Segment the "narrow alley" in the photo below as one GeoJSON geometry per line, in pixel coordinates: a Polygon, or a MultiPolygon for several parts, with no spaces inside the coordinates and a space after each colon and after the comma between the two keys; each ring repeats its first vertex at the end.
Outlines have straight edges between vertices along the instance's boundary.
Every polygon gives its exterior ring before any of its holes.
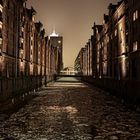
{"type": "Polygon", "coordinates": [[[43,87],[42,90],[37,93],[35,98],[17,112],[12,115],[9,119],[0,123],[0,140],[140,140],[140,114],[134,112],[123,105],[120,100],[97,88],[87,84],[81,82],[73,78],[62,78],[55,82],[50,84],[46,87],[43,87]]]}

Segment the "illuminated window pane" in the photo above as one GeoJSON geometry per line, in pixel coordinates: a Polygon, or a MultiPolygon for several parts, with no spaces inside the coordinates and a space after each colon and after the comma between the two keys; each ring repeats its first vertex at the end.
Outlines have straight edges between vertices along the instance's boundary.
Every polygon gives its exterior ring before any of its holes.
{"type": "Polygon", "coordinates": [[[138,47],[138,45],[137,41],[133,43],[133,51],[137,51],[138,47]]]}
{"type": "Polygon", "coordinates": [[[0,29],[2,29],[2,24],[3,24],[0,20],[0,29]]]}
{"type": "Polygon", "coordinates": [[[134,15],[136,15],[136,19],[138,19],[138,10],[136,10],[136,14],[134,15]]]}
{"type": "Polygon", "coordinates": [[[32,19],[32,21],[35,21],[35,16],[33,16],[32,19]]]}
{"type": "Polygon", "coordinates": [[[109,43],[109,36],[107,36],[107,43],[109,43]]]}
{"type": "Polygon", "coordinates": [[[22,33],[24,30],[24,28],[22,26],[21,29],[22,33]]]}
{"type": "Polygon", "coordinates": [[[0,9],[1,13],[3,10],[3,8],[1,4],[0,5],[0,9]]]}
{"type": "Polygon", "coordinates": [[[136,10],[133,14],[133,20],[134,22],[137,18],[138,20],[138,10],[136,10]]]}
{"type": "Polygon", "coordinates": [[[135,18],[135,11],[133,14],[133,21],[137,20],[135,18]]]}
{"type": "Polygon", "coordinates": [[[31,35],[31,40],[32,42],[33,38],[31,35]]]}
{"type": "Polygon", "coordinates": [[[22,21],[26,20],[25,19],[24,15],[22,18],[22,21]]]}
{"type": "Polygon", "coordinates": [[[117,29],[115,29],[115,36],[117,36],[117,29]]]}
{"type": "Polygon", "coordinates": [[[104,44],[102,41],[102,46],[103,48],[104,44]]]}
{"type": "Polygon", "coordinates": [[[61,42],[59,39],[58,43],[60,44],[61,42]]]}
{"type": "Polygon", "coordinates": [[[97,64],[97,70],[99,73],[99,64],[97,64]]]}
{"type": "Polygon", "coordinates": [[[2,40],[2,29],[0,27],[0,37],[2,40]]]}
{"type": "Polygon", "coordinates": [[[0,38],[0,44],[2,44],[2,38],[0,38]]]}
{"type": "Polygon", "coordinates": [[[24,41],[24,39],[22,38],[20,38],[22,44],[24,41]]]}

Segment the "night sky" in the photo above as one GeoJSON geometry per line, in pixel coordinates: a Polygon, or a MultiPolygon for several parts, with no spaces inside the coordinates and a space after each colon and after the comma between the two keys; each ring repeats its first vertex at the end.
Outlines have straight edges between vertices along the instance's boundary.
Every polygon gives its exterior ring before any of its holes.
{"type": "Polygon", "coordinates": [[[63,53],[64,65],[65,67],[69,66],[73,66],[75,58],[82,47],[84,47],[86,43],[92,34],[92,28],[94,21],[98,24],[102,24],[103,20],[103,14],[106,13],[107,15],[108,11],[107,9],[110,2],[115,4],[120,0],[28,0],[27,3],[28,7],[33,6],[33,8],[37,11],[36,20],[36,22],[40,20],[43,24],[47,35],[50,35],[54,27],[55,27],[56,32],[61,36],[63,36],[64,41],[63,48],[63,53]]]}

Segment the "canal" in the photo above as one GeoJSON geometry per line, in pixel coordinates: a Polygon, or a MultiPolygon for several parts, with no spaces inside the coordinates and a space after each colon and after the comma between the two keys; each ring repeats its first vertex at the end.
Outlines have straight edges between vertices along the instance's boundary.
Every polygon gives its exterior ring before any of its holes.
{"type": "Polygon", "coordinates": [[[59,78],[56,82],[49,83],[47,87],[43,87],[40,91],[36,93],[36,97],[32,100],[26,105],[17,112],[12,114],[10,118],[0,123],[0,140],[63,140],[136,140],[140,139],[140,114],[133,111],[129,109],[120,102],[120,100],[106,92],[93,86],[83,83],[79,80],[75,78],[69,77],[59,78]]]}

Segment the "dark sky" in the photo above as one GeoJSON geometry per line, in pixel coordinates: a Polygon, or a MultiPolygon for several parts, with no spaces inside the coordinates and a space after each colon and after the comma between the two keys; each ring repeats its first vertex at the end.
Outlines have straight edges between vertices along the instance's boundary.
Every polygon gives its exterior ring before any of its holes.
{"type": "Polygon", "coordinates": [[[54,26],[55,26],[56,31],[59,35],[63,36],[64,41],[63,43],[64,63],[65,67],[68,66],[73,66],[74,63],[73,63],[81,47],[84,47],[86,43],[90,37],[92,33],[92,28],[94,21],[98,24],[102,24],[103,20],[103,15],[104,13],[108,13],[107,6],[108,8],[109,3],[116,3],[120,0],[28,0],[27,3],[29,7],[32,5],[37,12],[36,19],[36,21],[40,20],[43,24],[46,31],[47,35],[51,34],[52,31],[54,26]]]}

